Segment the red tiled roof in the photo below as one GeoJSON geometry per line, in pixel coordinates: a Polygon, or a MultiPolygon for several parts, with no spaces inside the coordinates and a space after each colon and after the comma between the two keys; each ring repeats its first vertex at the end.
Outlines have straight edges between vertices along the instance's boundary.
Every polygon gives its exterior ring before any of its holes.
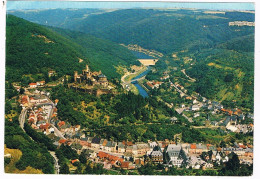
{"type": "Polygon", "coordinates": [[[48,123],[47,122],[44,126],[42,123],[42,126],[41,124],[39,128],[41,129],[45,129],[45,130],[49,128],[50,124],[48,123]]]}
{"type": "Polygon", "coordinates": [[[129,162],[122,162],[121,167],[122,168],[129,168],[129,162]]]}
{"type": "Polygon", "coordinates": [[[149,82],[147,82],[147,85],[152,88],[155,87],[149,82]]]}
{"type": "Polygon", "coordinates": [[[73,159],[75,160],[71,160],[71,162],[72,164],[79,161],[78,159],[73,159]]]}
{"type": "Polygon", "coordinates": [[[39,121],[43,120],[43,117],[42,116],[38,116],[37,119],[39,121]]]}
{"type": "Polygon", "coordinates": [[[139,164],[144,165],[144,161],[140,160],[141,159],[136,159],[135,162],[135,164],[139,164]]]}
{"type": "Polygon", "coordinates": [[[118,161],[122,163],[124,160],[123,158],[119,158],[118,161]]]}
{"type": "Polygon", "coordinates": [[[102,144],[103,146],[107,146],[106,145],[108,141],[105,139],[102,144]]]}
{"type": "Polygon", "coordinates": [[[217,151],[221,151],[221,148],[219,147],[218,146],[217,151]]]}
{"type": "Polygon", "coordinates": [[[58,124],[59,128],[60,127],[63,125],[65,125],[65,121],[60,121],[58,124]]]}
{"type": "Polygon", "coordinates": [[[29,85],[31,86],[32,85],[37,85],[37,83],[30,83],[29,85]]]}
{"type": "Polygon", "coordinates": [[[228,115],[232,115],[233,112],[230,110],[226,111],[230,114],[228,115]]]}
{"type": "Polygon", "coordinates": [[[60,139],[59,142],[60,143],[62,144],[66,142],[66,139],[60,139]]]}
{"type": "Polygon", "coordinates": [[[248,148],[253,148],[253,146],[249,144],[248,145],[247,144],[248,148]]]}
{"type": "Polygon", "coordinates": [[[133,142],[129,141],[131,142],[127,142],[127,146],[132,146],[133,144],[133,142]]]}
{"type": "Polygon", "coordinates": [[[101,158],[105,158],[108,157],[108,154],[104,152],[100,151],[97,156],[101,158]]]}
{"type": "Polygon", "coordinates": [[[21,100],[22,103],[27,103],[28,101],[28,96],[26,95],[27,96],[23,96],[21,100]]]}
{"type": "Polygon", "coordinates": [[[117,162],[115,161],[114,161],[109,162],[113,165],[117,162]]]}
{"type": "Polygon", "coordinates": [[[246,149],[246,146],[244,145],[239,145],[240,148],[246,149]]]}
{"type": "Polygon", "coordinates": [[[191,144],[190,147],[192,149],[196,149],[196,144],[191,144]]]}

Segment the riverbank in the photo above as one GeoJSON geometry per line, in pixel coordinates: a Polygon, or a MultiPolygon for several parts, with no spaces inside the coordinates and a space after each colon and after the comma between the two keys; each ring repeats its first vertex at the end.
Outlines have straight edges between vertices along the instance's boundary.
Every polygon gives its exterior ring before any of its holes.
{"type": "Polygon", "coordinates": [[[147,67],[146,66],[142,66],[144,67],[140,70],[134,73],[130,73],[129,75],[124,78],[124,79],[126,82],[130,82],[130,81],[138,76],[147,70],[147,67]]]}

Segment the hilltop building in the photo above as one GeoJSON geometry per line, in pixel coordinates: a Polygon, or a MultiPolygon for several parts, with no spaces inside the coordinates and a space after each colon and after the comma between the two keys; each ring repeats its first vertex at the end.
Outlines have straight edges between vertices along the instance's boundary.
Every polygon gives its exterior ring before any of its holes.
{"type": "Polygon", "coordinates": [[[86,69],[82,70],[82,74],[78,74],[78,73],[76,70],[74,73],[74,82],[80,84],[84,84],[88,86],[92,86],[99,85],[103,87],[107,87],[108,86],[108,82],[107,78],[101,71],[97,72],[91,72],[88,65],[86,65],[86,69]]]}
{"type": "Polygon", "coordinates": [[[110,86],[106,76],[100,71],[98,72],[91,72],[88,65],[86,65],[86,68],[82,70],[82,74],[79,74],[76,70],[74,73],[74,82],[68,85],[69,87],[80,91],[87,92],[90,94],[94,94],[98,96],[104,94],[113,93],[112,89],[114,88],[110,86]]]}

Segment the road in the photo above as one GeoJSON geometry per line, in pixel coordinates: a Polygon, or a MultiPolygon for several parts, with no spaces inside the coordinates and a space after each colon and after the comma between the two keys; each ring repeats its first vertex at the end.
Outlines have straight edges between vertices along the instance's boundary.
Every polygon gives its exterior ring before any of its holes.
{"type": "Polygon", "coordinates": [[[51,125],[54,129],[54,133],[59,137],[63,139],[66,139],[58,129],[52,124],[51,125]]]}
{"type": "Polygon", "coordinates": [[[24,131],[24,127],[25,117],[27,113],[28,108],[24,108],[24,110],[23,108],[19,117],[20,128],[21,127],[24,131]]]}
{"type": "Polygon", "coordinates": [[[124,88],[127,84],[129,86],[132,82],[140,80],[145,78],[145,76],[142,77],[134,80],[129,81],[125,81],[125,78],[130,75],[136,75],[132,78],[134,78],[140,74],[147,70],[147,68],[144,69],[146,70],[142,69],[133,73],[128,72],[121,77],[121,83],[124,88]]]}
{"type": "Polygon", "coordinates": [[[188,120],[188,121],[192,123],[194,121],[192,119],[188,117],[184,114],[181,115],[188,120]]]}
{"type": "MultiPolygon", "coordinates": [[[[169,108],[173,108],[173,105],[171,105],[160,98],[157,100],[164,102],[169,108]]],[[[184,114],[181,115],[186,118],[188,121],[192,123],[194,121],[190,118],[189,118],[184,114]]],[[[179,113],[175,108],[173,109],[178,113],[179,113]]]]}
{"type": "Polygon", "coordinates": [[[137,79],[131,80],[130,83],[141,80],[145,79],[146,75],[142,77],[137,79]]]}
{"type": "Polygon", "coordinates": [[[194,82],[197,81],[186,74],[185,69],[181,70],[181,72],[192,82],[194,82]]]}
{"type": "Polygon", "coordinates": [[[55,154],[55,152],[51,151],[48,152],[52,155],[52,156],[54,160],[55,164],[54,162],[55,174],[59,174],[59,169],[60,167],[58,163],[58,159],[55,154]]]}
{"type": "MultiPolygon", "coordinates": [[[[21,113],[19,117],[19,122],[20,126],[24,131],[24,124],[26,119],[26,115],[29,109],[32,109],[28,107],[23,109],[22,109],[21,113]]],[[[47,103],[40,103],[33,105],[36,106],[51,105],[52,107],[50,113],[49,112],[48,122],[50,122],[50,119],[53,113],[54,104],[50,99],[46,97],[49,102],[47,103]]],[[[49,151],[49,152],[52,156],[54,160],[55,164],[54,165],[55,170],[55,174],[59,174],[59,167],[60,167],[58,163],[58,159],[55,154],[55,152],[51,151],[49,151]]],[[[59,130],[52,124],[51,125],[54,129],[55,134],[60,137],[64,139],[65,139],[65,138],[59,130]]],[[[36,116],[35,112],[34,115],[36,116]]],[[[31,137],[30,138],[33,140],[31,137]]]]}

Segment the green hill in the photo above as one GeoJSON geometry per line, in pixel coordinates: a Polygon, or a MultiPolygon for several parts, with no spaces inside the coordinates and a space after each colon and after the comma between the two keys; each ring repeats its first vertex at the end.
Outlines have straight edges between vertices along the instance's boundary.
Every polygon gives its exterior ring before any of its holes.
{"type": "Polygon", "coordinates": [[[240,52],[254,52],[254,34],[250,34],[250,35],[239,37],[233,39],[222,44],[219,44],[218,47],[221,48],[225,49],[234,50],[240,52]]]}
{"type": "Polygon", "coordinates": [[[135,58],[127,49],[108,41],[89,36],[83,36],[80,44],[67,36],[65,37],[55,31],[37,24],[32,23],[12,15],[7,15],[6,42],[6,80],[11,81],[20,81],[25,74],[46,74],[49,69],[56,70],[59,76],[66,74],[72,75],[75,70],[82,70],[85,66],[85,64],[90,64],[90,68],[93,70],[102,70],[102,72],[110,78],[118,77],[121,75],[116,72],[115,66],[120,65],[128,65],[131,63],[135,63],[135,58]],[[80,59],[84,60],[80,63],[79,63],[80,59]]]}
{"type": "MultiPolygon", "coordinates": [[[[229,26],[228,23],[234,21],[254,21],[254,13],[234,12],[225,12],[225,14],[207,14],[202,10],[172,9],[124,9],[122,10],[116,10],[111,12],[93,13],[85,17],[79,17],[72,24],[69,17],[59,21],[61,23],[48,23],[49,25],[59,27],[67,28],[72,30],[79,31],[93,35],[97,37],[108,39],[117,43],[132,44],[137,44],[147,49],[153,49],[166,54],[183,50],[190,50],[195,51],[204,48],[214,47],[215,45],[237,37],[247,35],[254,32],[254,27],[243,27],[229,26]]],[[[29,12],[19,13],[20,16],[43,24],[46,21],[40,21],[38,20],[43,18],[49,22],[52,17],[47,16],[44,18],[44,13],[43,11],[35,13],[29,12]]],[[[52,10],[45,10],[54,16],[52,18],[56,18],[57,14],[52,10]]],[[[64,10],[71,14],[71,10],[64,10]]]]}
{"type": "Polygon", "coordinates": [[[118,73],[114,73],[117,71],[115,67],[122,66],[128,66],[131,64],[139,64],[139,61],[137,61],[135,56],[127,49],[126,48],[108,40],[97,38],[88,34],[83,33],[74,31],[67,30],[59,28],[55,28],[47,27],[49,28],[60,34],[64,37],[76,43],[81,46],[84,50],[82,52],[89,61],[90,61],[91,67],[93,70],[97,71],[100,69],[109,77],[118,77],[118,73]]]}
{"type": "MultiPolygon", "coordinates": [[[[191,84],[190,88],[193,92],[193,90],[210,99],[214,99],[218,101],[222,101],[223,104],[230,107],[234,106],[238,106],[247,108],[253,111],[254,97],[254,52],[239,52],[234,50],[224,49],[208,49],[195,55],[196,63],[192,68],[187,68],[186,73],[191,77],[196,79],[196,82],[191,84]]],[[[226,43],[232,43],[231,41],[226,43]]]]}
{"type": "Polygon", "coordinates": [[[44,25],[49,25],[57,27],[62,27],[66,28],[67,24],[76,23],[92,14],[98,14],[107,11],[100,9],[47,9],[37,9],[32,10],[14,10],[8,11],[8,13],[27,20],[32,22],[44,25]]]}

